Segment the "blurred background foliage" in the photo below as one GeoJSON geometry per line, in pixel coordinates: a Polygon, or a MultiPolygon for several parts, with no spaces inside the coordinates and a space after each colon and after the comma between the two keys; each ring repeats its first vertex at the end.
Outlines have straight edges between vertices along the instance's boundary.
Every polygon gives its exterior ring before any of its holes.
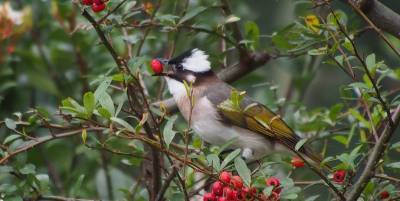
{"type": "MultiPolygon", "coordinates": [[[[0,19],[0,119],[16,119],[22,113],[33,114],[36,107],[41,114],[52,116],[60,121],[61,117],[56,115],[63,99],[71,97],[81,103],[85,92],[94,91],[107,76],[118,76],[117,67],[106,49],[102,46],[96,33],[81,15],[81,10],[69,0],[13,0],[7,1],[1,0],[0,5],[10,5],[13,10],[22,16],[22,21],[8,23],[0,19]]],[[[2,173],[8,171],[6,166],[0,167],[0,191],[11,191],[18,187],[20,195],[28,193],[19,190],[31,182],[38,182],[42,192],[46,194],[58,194],[70,197],[83,197],[121,200],[134,191],[140,171],[134,168],[140,163],[140,159],[108,154],[99,150],[86,148],[79,136],[51,141],[13,159],[13,168],[17,168],[26,177],[26,183],[2,173]]],[[[343,115],[349,115],[342,110],[349,101],[343,100],[346,96],[344,89],[352,80],[326,58],[306,54],[299,56],[278,57],[232,84],[277,111],[283,110],[285,118],[297,131],[306,135],[310,131],[320,130],[327,132],[338,120],[334,119],[332,124],[326,124],[326,118],[336,110],[343,115]]],[[[152,57],[168,57],[168,47],[175,43],[175,54],[197,46],[209,53],[215,70],[237,61],[233,52],[221,53],[220,48],[221,43],[219,38],[209,34],[187,29],[168,30],[168,24],[173,24],[176,16],[183,16],[184,1],[164,0],[156,17],[165,27],[152,28],[142,43],[142,38],[146,33],[141,29],[129,29],[126,33],[115,24],[128,23],[134,25],[139,25],[148,19],[155,3],[150,1],[129,1],[115,14],[109,16],[109,21],[103,28],[119,54],[127,57],[126,43],[130,44],[135,57],[128,62],[132,71],[141,70],[146,85],[152,101],[160,100],[171,96],[165,90],[160,94],[159,87],[165,87],[162,81],[151,76],[149,62],[152,57]],[[134,5],[152,5],[143,11],[137,10],[130,10],[134,5]]],[[[248,43],[249,48],[278,54],[284,53],[282,41],[273,41],[273,35],[294,22],[305,26],[305,17],[313,13],[310,1],[288,0],[252,0],[246,1],[232,0],[231,5],[235,15],[247,40],[252,41],[254,32],[258,32],[257,43],[248,43]]],[[[374,52],[377,61],[385,60],[386,65],[393,69],[398,76],[393,79],[385,79],[382,84],[382,88],[398,90],[400,83],[399,59],[373,31],[368,31],[357,39],[358,48],[364,57],[374,52]]],[[[214,30],[224,31],[227,20],[237,20],[225,18],[217,7],[218,3],[212,0],[189,1],[188,10],[202,8],[206,9],[202,13],[190,20],[192,24],[214,30]]],[[[353,31],[360,29],[366,24],[348,7],[338,2],[333,2],[333,8],[345,12],[347,29],[353,31]]],[[[359,140],[354,140],[349,144],[343,144],[343,139],[329,140],[327,155],[340,154],[360,144],[359,140]]],[[[36,136],[48,135],[48,129],[35,127],[25,132],[32,132],[36,136]]],[[[305,180],[313,177],[310,172],[301,170],[293,175],[298,179],[305,180]]],[[[399,13],[400,5],[397,0],[384,0],[385,4],[399,13]]],[[[146,200],[146,192],[144,188],[138,188],[136,199],[146,200]]],[[[0,138],[5,139],[12,134],[9,129],[0,128],[0,138]]],[[[318,186],[296,199],[302,200],[310,194],[321,191],[318,186]]],[[[124,98],[121,92],[113,92],[114,101],[124,98]]],[[[392,43],[399,49],[400,45],[399,40],[388,35],[392,43]]],[[[110,0],[107,7],[112,8],[120,2],[116,0],[110,0]]],[[[399,169],[389,169],[390,173],[400,178],[399,169]]],[[[140,151],[142,145],[123,145],[122,150],[133,146],[140,151]]],[[[92,14],[97,20],[106,13],[92,14]]],[[[183,129],[187,125],[180,120],[179,128],[183,129]]],[[[393,158],[399,157],[399,151],[391,153],[393,158]]],[[[400,141],[398,132],[393,141],[400,141]]],[[[92,136],[88,136],[88,141],[96,139],[92,136]]],[[[118,140],[110,143],[122,144],[118,140]]],[[[322,150],[323,144],[317,144],[322,150]]]]}

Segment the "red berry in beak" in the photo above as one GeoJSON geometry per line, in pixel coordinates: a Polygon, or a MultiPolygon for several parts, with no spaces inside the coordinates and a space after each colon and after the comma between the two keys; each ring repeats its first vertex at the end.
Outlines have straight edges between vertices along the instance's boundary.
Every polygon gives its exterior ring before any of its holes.
{"type": "Polygon", "coordinates": [[[82,4],[85,5],[92,5],[93,1],[91,0],[82,0],[82,4]]]}
{"type": "Polygon", "coordinates": [[[107,6],[103,3],[99,4],[93,3],[91,9],[92,7],[93,12],[97,12],[95,13],[103,11],[106,7],[107,6]]]}
{"type": "Polygon", "coordinates": [[[163,66],[161,62],[157,59],[153,59],[151,62],[151,67],[154,73],[159,74],[163,72],[163,66]]]}

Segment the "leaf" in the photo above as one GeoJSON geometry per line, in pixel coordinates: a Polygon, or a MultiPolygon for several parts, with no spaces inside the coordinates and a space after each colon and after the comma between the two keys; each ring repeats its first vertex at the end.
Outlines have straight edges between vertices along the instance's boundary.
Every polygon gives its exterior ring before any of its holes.
{"type": "Polygon", "coordinates": [[[247,166],[245,162],[241,157],[237,157],[234,162],[235,166],[236,169],[239,175],[243,180],[247,187],[251,185],[251,172],[249,168],[247,166]]]}
{"type": "Polygon", "coordinates": [[[6,118],[5,121],[6,127],[12,130],[15,130],[16,129],[16,125],[15,121],[9,118],[6,118]]]}
{"type": "Polygon", "coordinates": [[[221,165],[221,169],[224,169],[233,159],[239,155],[241,151],[240,149],[237,149],[233,151],[228,154],[223,161],[221,165]]]}
{"type": "Polygon", "coordinates": [[[181,24],[193,18],[201,13],[207,9],[206,7],[199,6],[187,12],[180,20],[178,24],[181,24]]]}
{"type": "Polygon", "coordinates": [[[16,140],[17,139],[21,138],[21,135],[16,134],[12,134],[14,135],[11,135],[5,138],[4,142],[3,143],[3,144],[7,144],[12,142],[16,140]]]}
{"type": "Polygon", "coordinates": [[[94,109],[95,109],[95,105],[96,103],[94,94],[92,92],[88,92],[84,94],[83,100],[83,104],[86,112],[89,116],[89,118],[92,114],[94,109]]]}
{"type": "Polygon", "coordinates": [[[305,139],[302,139],[298,142],[297,143],[295,146],[295,150],[297,151],[300,150],[301,147],[306,143],[308,139],[307,138],[303,138],[305,139]]]}
{"type": "Polygon", "coordinates": [[[177,118],[177,116],[175,115],[168,120],[164,128],[163,133],[164,140],[166,144],[166,145],[169,149],[169,146],[173,139],[176,133],[177,132],[173,130],[174,121],[175,122],[177,118]]]}
{"type": "Polygon", "coordinates": [[[82,140],[84,144],[86,144],[87,136],[87,130],[85,129],[83,129],[81,135],[82,140]]]}
{"type": "Polygon", "coordinates": [[[207,155],[207,157],[208,165],[212,166],[216,171],[220,171],[221,170],[220,165],[220,161],[219,157],[215,154],[211,154],[207,155]]]}
{"type": "Polygon", "coordinates": [[[240,18],[234,15],[230,15],[227,17],[226,18],[224,22],[224,24],[227,24],[239,21],[240,19],[240,18]]]}
{"type": "Polygon", "coordinates": [[[256,49],[259,45],[259,39],[260,31],[258,26],[255,22],[251,21],[247,21],[245,25],[246,34],[246,38],[253,41],[253,44],[256,49]]]}
{"type": "Polygon", "coordinates": [[[304,200],[307,201],[313,201],[317,199],[317,197],[318,199],[320,195],[313,195],[315,196],[311,196],[304,200]]]}
{"type": "Polygon", "coordinates": [[[103,80],[103,81],[98,87],[95,91],[94,95],[96,100],[100,100],[100,95],[104,93],[106,93],[107,88],[110,86],[112,79],[113,78],[107,78],[103,80]]]}
{"type": "Polygon", "coordinates": [[[371,54],[367,56],[365,62],[367,66],[367,67],[369,70],[373,69],[376,65],[376,58],[375,54],[371,54]]]}
{"type": "Polygon", "coordinates": [[[102,107],[101,107],[97,109],[100,115],[105,118],[108,119],[112,117],[111,113],[106,109],[102,107]]]}
{"type": "Polygon", "coordinates": [[[386,167],[398,169],[400,169],[400,162],[396,162],[388,164],[387,163],[386,167]]]}
{"type": "Polygon", "coordinates": [[[22,168],[19,170],[21,174],[33,174],[37,171],[35,171],[35,166],[32,164],[28,164],[26,165],[22,168]]]}
{"type": "Polygon", "coordinates": [[[122,126],[127,130],[131,132],[135,132],[135,130],[129,123],[124,120],[120,118],[115,117],[111,117],[110,120],[117,123],[122,126]]]}
{"type": "Polygon", "coordinates": [[[107,110],[111,115],[112,116],[114,116],[115,112],[115,109],[113,101],[111,97],[108,93],[103,93],[101,94],[100,94],[98,99],[101,106],[107,110]]]}
{"type": "Polygon", "coordinates": [[[308,54],[313,56],[322,55],[326,55],[328,53],[328,49],[325,45],[325,47],[318,48],[316,49],[312,49],[308,51],[308,54]]]}

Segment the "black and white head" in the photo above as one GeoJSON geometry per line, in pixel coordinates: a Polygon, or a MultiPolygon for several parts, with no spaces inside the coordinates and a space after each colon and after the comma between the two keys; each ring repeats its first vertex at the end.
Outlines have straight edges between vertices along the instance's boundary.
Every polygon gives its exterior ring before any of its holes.
{"type": "Polygon", "coordinates": [[[163,63],[168,65],[168,72],[161,74],[166,77],[167,82],[170,92],[174,95],[183,91],[184,91],[184,82],[196,84],[196,81],[204,77],[208,76],[213,75],[211,68],[211,64],[208,59],[208,55],[204,53],[205,52],[196,48],[187,51],[176,57],[170,60],[164,60],[160,59],[163,63]]]}

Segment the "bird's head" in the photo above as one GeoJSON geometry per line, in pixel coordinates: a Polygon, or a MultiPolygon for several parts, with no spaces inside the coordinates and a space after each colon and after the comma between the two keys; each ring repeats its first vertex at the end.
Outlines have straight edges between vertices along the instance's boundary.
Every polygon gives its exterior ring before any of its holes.
{"type": "Polygon", "coordinates": [[[156,59],[167,67],[161,72],[154,74],[157,76],[164,76],[168,78],[176,81],[182,83],[186,81],[188,83],[195,83],[198,78],[206,76],[212,73],[210,61],[208,60],[208,56],[203,51],[196,48],[187,51],[176,57],[170,60],[166,59],[156,59]]]}

